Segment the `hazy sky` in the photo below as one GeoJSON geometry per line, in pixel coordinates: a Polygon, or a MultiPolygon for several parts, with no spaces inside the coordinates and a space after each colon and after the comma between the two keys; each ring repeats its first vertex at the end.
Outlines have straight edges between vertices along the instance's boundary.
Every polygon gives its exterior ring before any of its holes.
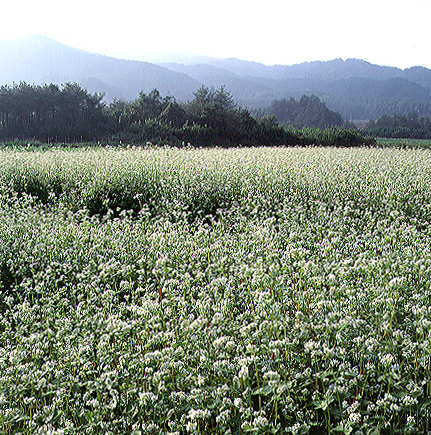
{"type": "Polygon", "coordinates": [[[13,39],[37,33],[51,37],[65,44],[85,50],[120,57],[145,60],[148,53],[163,52],[193,53],[217,57],[233,57],[269,64],[284,64],[289,65],[306,61],[354,58],[363,59],[373,63],[404,68],[419,65],[431,68],[431,38],[429,32],[429,22],[431,15],[431,0],[388,1],[384,0],[219,0],[215,1],[195,0],[123,0],[119,1],[79,0],[68,1],[48,0],[13,0],[2,4],[0,34],[0,39],[13,39]]]}

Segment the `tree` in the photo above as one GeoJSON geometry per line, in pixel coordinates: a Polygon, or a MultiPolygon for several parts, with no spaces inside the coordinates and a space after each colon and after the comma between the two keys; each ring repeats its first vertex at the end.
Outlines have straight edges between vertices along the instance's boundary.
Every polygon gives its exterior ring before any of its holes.
{"type": "Polygon", "coordinates": [[[343,124],[343,120],[341,116],[338,112],[334,112],[327,108],[325,103],[321,102],[317,96],[313,95],[303,95],[298,101],[293,98],[288,99],[274,100],[269,108],[265,110],[265,114],[270,115],[275,115],[280,123],[286,125],[291,125],[297,128],[307,127],[324,128],[343,124]]]}
{"type": "Polygon", "coordinates": [[[168,102],[168,103],[165,109],[158,115],[157,119],[162,123],[171,127],[176,128],[181,128],[186,120],[186,114],[183,108],[173,99],[168,102]]]}
{"type": "Polygon", "coordinates": [[[218,91],[202,86],[194,94],[195,98],[184,105],[185,112],[190,122],[197,124],[217,132],[215,139],[220,143],[232,142],[236,140],[240,140],[244,135],[243,129],[248,125],[254,121],[248,111],[237,106],[233,98],[223,85],[218,91]]]}
{"type": "Polygon", "coordinates": [[[427,117],[419,117],[416,111],[413,111],[405,115],[399,113],[392,116],[386,115],[381,116],[377,121],[370,120],[365,127],[364,133],[380,137],[407,138],[426,139],[431,138],[431,118],[427,117]]]}
{"type": "Polygon", "coordinates": [[[92,95],[75,83],[65,83],[61,89],[56,85],[52,84],[40,86],[30,85],[24,82],[10,86],[4,86],[0,88],[0,133],[3,138],[21,137],[42,140],[59,135],[76,139],[92,139],[96,136],[101,135],[106,125],[106,117],[104,113],[104,106],[101,102],[103,94],[97,94],[92,95]]]}

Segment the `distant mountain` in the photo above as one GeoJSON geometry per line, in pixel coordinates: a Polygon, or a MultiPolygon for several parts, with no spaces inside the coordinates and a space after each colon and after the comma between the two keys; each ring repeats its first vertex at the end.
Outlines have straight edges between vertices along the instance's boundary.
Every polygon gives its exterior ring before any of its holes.
{"type": "Polygon", "coordinates": [[[76,82],[84,86],[88,86],[89,91],[106,92],[106,100],[119,99],[131,100],[137,98],[139,91],[149,92],[156,87],[164,95],[168,94],[175,95],[178,99],[185,100],[191,99],[195,90],[199,87],[200,83],[185,74],[175,72],[161,66],[145,62],[123,60],[79,50],[62,44],[52,39],[38,35],[34,35],[17,40],[0,42],[0,57],[1,61],[0,76],[0,84],[9,84],[13,82],[26,81],[30,83],[40,84],[49,82],[62,83],[69,81],[76,82]]]}
{"type": "Polygon", "coordinates": [[[420,66],[416,66],[410,68],[403,71],[401,77],[418,84],[426,88],[431,88],[431,70],[420,66]]]}
{"type": "Polygon", "coordinates": [[[268,107],[273,100],[314,94],[325,101],[329,109],[340,112],[344,119],[375,119],[383,114],[406,113],[413,110],[420,115],[431,116],[431,70],[418,66],[403,70],[395,67],[374,65],[363,60],[354,59],[308,62],[289,66],[285,65],[266,66],[260,63],[240,60],[235,58],[223,59],[194,55],[159,56],[159,59],[171,61],[157,64],[147,62],[124,60],[87,52],[70,47],[46,37],[36,35],[12,41],[0,41],[0,85],[24,80],[31,84],[75,82],[91,92],[104,92],[106,101],[115,99],[134,100],[140,91],[147,93],[156,88],[164,95],[175,96],[180,102],[193,99],[193,93],[202,85],[218,88],[223,85],[240,105],[255,109],[268,107]]]}
{"type": "Polygon", "coordinates": [[[186,74],[195,79],[202,82],[212,77],[241,77],[231,70],[216,66],[211,63],[188,64],[178,63],[172,63],[165,63],[159,64],[162,66],[174,71],[186,74]]]}
{"type": "MultiPolygon", "coordinates": [[[[284,80],[289,79],[308,79],[328,81],[351,78],[355,77],[382,80],[397,77],[403,78],[420,84],[425,87],[431,87],[431,70],[418,66],[403,70],[395,67],[375,65],[360,59],[348,59],[344,61],[341,59],[336,59],[329,61],[322,61],[306,62],[289,66],[285,65],[280,65],[266,66],[260,63],[239,60],[234,58],[228,59],[217,59],[215,60],[210,58],[207,62],[197,62],[193,64],[188,63],[189,68],[187,73],[189,74],[191,70],[190,66],[202,66],[198,64],[204,63],[225,71],[229,71],[239,76],[244,77],[250,76],[255,77],[284,80]]],[[[173,64],[160,64],[172,69],[173,64]]]]}
{"type": "Polygon", "coordinates": [[[413,110],[423,116],[431,116],[431,70],[421,67],[414,67],[404,70],[393,67],[375,65],[365,61],[356,59],[308,62],[290,66],[281,65],[267,66],[254,62],[243,61],[236,59],[211,59],[205,64],[185,65],[177,63],[161,64],[172,70],[185,73],[209,86],[217,87],[224,83],[231,92],[237,102],[251,108],[263,108],[269,106],[273,100],[292,97],[298,98],[305,94],[314,94],[324,100],[330,109],[340,112],[345,119],[364,119],[377,118],[384,114],[405,113],[413,110]]]}
{"type": "Polygon", "coordinates": [[[165,63],[177,63],[187,65],[206,64],[220,60],[218,58],[202,55],[193,54],[187,53],[153,53],[151,54],[147,54],[135,60],[140,60],[152,63],[160,64],[165,63]]]}

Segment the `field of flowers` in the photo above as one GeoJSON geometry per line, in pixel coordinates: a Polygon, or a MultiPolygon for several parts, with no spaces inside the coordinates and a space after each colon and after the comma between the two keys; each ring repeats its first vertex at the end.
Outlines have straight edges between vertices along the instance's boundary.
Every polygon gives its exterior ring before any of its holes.
{"type": "Polygon", "coordinates": [[[431,426],[431,150],[320,148],[201,149],[92,149],[33,151],[0,150],[0,434],[368,434],[427,433],[431,426]]]}

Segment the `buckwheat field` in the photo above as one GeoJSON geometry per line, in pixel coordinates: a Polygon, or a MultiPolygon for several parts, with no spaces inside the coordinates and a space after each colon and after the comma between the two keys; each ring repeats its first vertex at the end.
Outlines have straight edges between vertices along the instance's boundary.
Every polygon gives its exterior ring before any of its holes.
{"type": "Polygon", "coordinates": [[[122,149],[109,148],[37,151],[0,150],[0,434],[364,434],[428,433],[431,426],[431,150],[304,148],[201,149],[138,148],[122,149]]]}

